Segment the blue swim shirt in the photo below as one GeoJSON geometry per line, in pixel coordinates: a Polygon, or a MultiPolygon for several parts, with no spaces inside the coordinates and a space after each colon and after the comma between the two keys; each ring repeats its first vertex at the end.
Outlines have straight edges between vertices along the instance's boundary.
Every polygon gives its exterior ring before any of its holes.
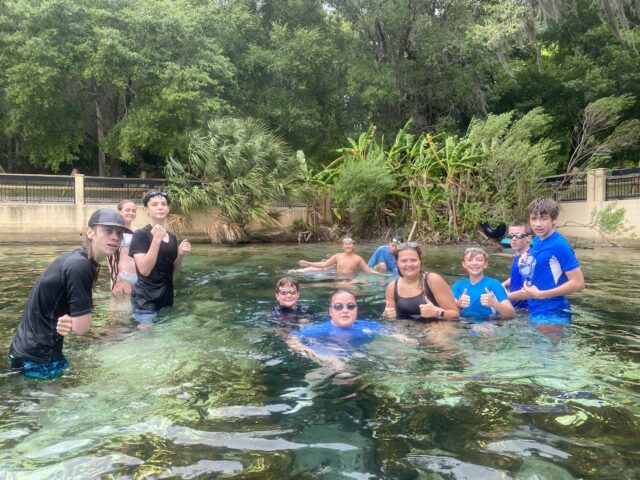
{"type": "Polygon", "coordinates": [[[459,311],[462,317],[482,317],[499,316],[499,314],[491,308],[482,305],[480,301],[481,295],[485,293],[485,288],[489,289],[495,296],[499,303],[509,298],[508,297],[506,291],[502,285],[498,280],[484,276],[476,285],[472,284],[469,278],[456,281],[452,288],[454,297],[458,300],[466,288],[468,296],[470,296],[471,302],[469,306],[459,311]]]}

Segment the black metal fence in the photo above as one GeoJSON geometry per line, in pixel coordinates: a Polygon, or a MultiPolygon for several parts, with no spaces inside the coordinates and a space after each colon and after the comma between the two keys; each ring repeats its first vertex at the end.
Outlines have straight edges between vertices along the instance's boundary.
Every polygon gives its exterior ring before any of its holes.
{"type": "Polygon", "coordinates": [[[138,179],[116,178],[94,177],[84,177],[84,199],[85,203],[105,203],[109,204],[118,203],[122,200],[129,199],[141,204],[143,195],[151,190],[162,191],[164,183],[164,179],[138,179]]]}
{"type": "Polygon", "coordinates": [[[635,168],[631,169],[611,170],[608,174],[606,180],[606,189],[605,200],[611,200],[633,198],[640,198],[640,168],[635,168]]]}
{"type": "Polygon", "coordinates": [[[545,178],[545,186],[550,196],[556,200],[564,202],[579,201],[587,201],[587,182],[586,175],[582,174],[583,175],[562,175],[545,178]]]}
{"type": "Polygon", "coordinates": [[[75,180],[73,176],[28,175],[12,174],[0,174],[0,201],[5,202],[36,203],[75,203],[75,180]]]}

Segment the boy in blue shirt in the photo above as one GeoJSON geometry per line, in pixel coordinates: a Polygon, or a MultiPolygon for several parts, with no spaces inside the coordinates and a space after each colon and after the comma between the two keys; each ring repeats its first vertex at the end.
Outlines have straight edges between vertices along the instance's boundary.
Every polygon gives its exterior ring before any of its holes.
{"type": "Polygon", "coordinates": [[[524,309],[528,308],[528,299],[518,300],[516,292],[520,291],[524,285],[525,280],[520,272],[519,265],[521,256],[530,250],[530,245],[532,237],[531,230],[528,224],[522,221],[515,221],[509,225],[506,237],[509,239],[510,245],[514,250],[516,255],[513,261],[511,271],[510,278],[503,282],[504,289],[508,289],[508,297],[515,309],[524,309]]]}
{"type": "Polygon", "coordinates": [[[395,254],[397,251],[398,244],[403,243],[403,239],[400,237],[393,237],[387,245],[383,245],[377,248],[369,260],[368,266],[379,272],[384,272],[393,273],[394,275],[398,275],[398,270],[396,262],[395,254]]]}
{"type": "Polygon", "coordinates": [[[480,247],[471,247],[466,249],[462,261],[462,265],[469,275],[468,279],[456,281],[452,288],[461,316],[466,317],[487,317],[499,315],[504,318],[511,318],[515,317],[515,311],[502,284],[496,279],[484,276],[484,272],[488,266],[488,258],[486,252],[480,247]]]}
{"type": "Polygon", "coordinates": [[[584,279],[579,263],[571,247],[565,238],[555,230],[555,223],[559,215],[559,207],[556,201],[550,198],[539,198],[530,203],[528,207],[529,223],[535,236],[530,253],[521,256],[520,265],[526,262],[534,265],[530,273],[530,282],[526,282],[521,291],[515,294],[517,300],[528,299],[530,317],[567,315],[571,311],[566,295],[582,290],[585,286],[584,279]]]}

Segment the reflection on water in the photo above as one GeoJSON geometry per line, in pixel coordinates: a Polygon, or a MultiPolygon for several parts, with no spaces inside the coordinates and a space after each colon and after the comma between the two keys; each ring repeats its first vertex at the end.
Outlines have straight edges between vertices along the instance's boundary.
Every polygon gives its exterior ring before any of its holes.
{"type": "MultiPolygon", "coordinates": [[[[348,374],[326,373],[313,362],[289,351],[279,328],[269,321],[267,314],[274,306],[273,284],[302,258],[319,258],[340,248],[326,245],[305,246],[252,246],[232,248],[195,247],[177,279],[176,306],[162,313],[160,324],[141,332],[129,324],[127,303],[111,301],[105,275],[100,279],[91,336],[69,338],[64,349],[72,367],[57,381],[31,381],[0,367],[0,477],[33,479],[64,478],[208,478],[217,477],[288,478],[310,473],[310,478],[501,478],[571,479],[576,478],[631,478],[640,476],[637,454],[640,447],[638,291],[640,280],[640,252],[625,250],[578,250],[589,289],[572,300],[578,315],[571,325],[538,325],[521,316],[503,324],[426,324],[395,322],[390,328],[421,341],[414,347],[383,336],[366,345],[367,354],[354,356],[348,364],[348,374]]],[[[68,246],[0,246],[0,330],[3,340],[0,350],[7,350],[33,282],[41,270],[68,246]]],[[[336,283],[330,274],[300,275],[303,302],[320,319],[326,318],[327,296],[336,283]]],[[[352,286],[358,293],[361,319],[379,320],[383,307],[384,281],[363,275],[352,286]]],[[[443,274],[451,282],[460,277],[460,248],[428,248],[427,267],[443,274]]],[[[490,275],[502,278],[508,271],[510,258],[491,257],[490,275]]],[[[374,246],[358,246],[364,256],[372,252],[374,246]]]]}

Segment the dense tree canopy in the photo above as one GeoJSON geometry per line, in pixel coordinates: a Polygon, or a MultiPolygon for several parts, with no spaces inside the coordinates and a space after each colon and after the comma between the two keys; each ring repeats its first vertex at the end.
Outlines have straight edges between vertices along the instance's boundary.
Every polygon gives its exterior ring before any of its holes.
{"type": "Polygon", "coordinates": [[[0,168],[12,172],[68,172],[75,167],[87,174],[121,175],[162,174],[167,157],[187,157],[189,131],[203,127],[215,115],[256,118],[280,135],[295,150],[303,150],[311,166],[326,165],[337,157],[335,149],[375,124],[379,133],[391,138],[410,118],[412,131],[464,136],[472,120],[509,112],[517,117],[541,106],[548,117],[550,140],[556,142],[552,171],[564,171],[579,156],[579,164],[638,164],[637,124],[631,121],[640,116],[640,0],[247,0],[5,0],[0,3],[0,168]],[[615,123],[585,138],[585,124],[594,108],[615,108],[615,101],[625,107],[607,111],[615,123]],[[595,143],[608,141],[616,148],[594,150],[599,156],[588,155],[595,143]]]}

